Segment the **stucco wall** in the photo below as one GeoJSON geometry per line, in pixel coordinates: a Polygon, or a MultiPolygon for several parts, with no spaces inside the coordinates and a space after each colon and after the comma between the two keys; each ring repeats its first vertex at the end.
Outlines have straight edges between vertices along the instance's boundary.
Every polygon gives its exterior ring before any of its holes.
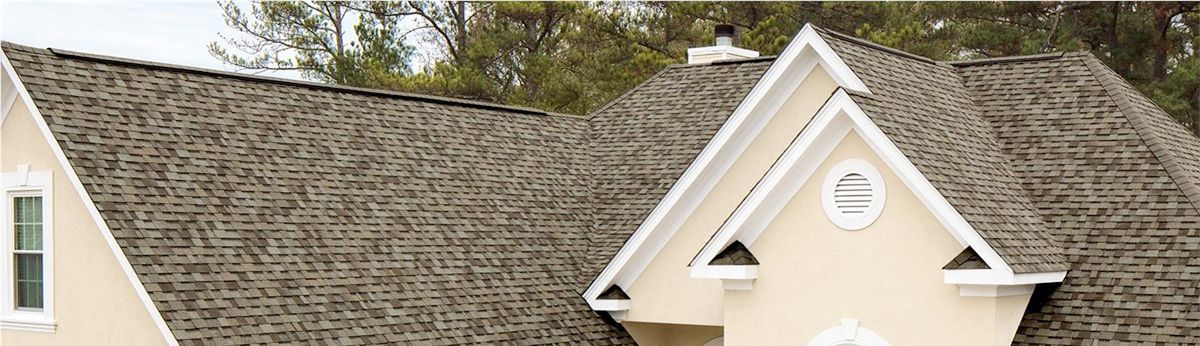
{"type": "Polygon", "coordinates": [[[723,318],[722,288],[719,280],[694,279],[689,276],[688,265],[696,253],[700,249],[819,109],[836,88],[836,82],[822,69],[816,68],[797,87],[793,94],[773,117],[762,131],[693,213],[635,281],[626,291],[632,297],[631,308],[626,316],[626,321],[706,325],[721,325],[723,318]]]}
{"type": "Polygon", "coordinates": [[[707,342],[721,336],[723,332],[722,327],[648,323],[624,322],[625,328],[640,346],[702,346],[707,342]]]}
{"type": "Polygon", "coordinates": [[[18,100],[0,129],[0,168],[4,172],[14,172],[18,164],[29,164],[31,171],[53,171],[54,281],[55,316],[58,330],[53,334],[7,330],[0,330],[0,345],[165,345],[162,337],[91,217],[35,124],[29,111],[18,100]]]}
{"type": "Polygon", "coordinates": [[[850,133],[750,247],[760,262],[757,279],[750,291],[726,291],[725,322],[725,340],[727,345],[760,345],[805,344],[823,330],[837,326],[843,318],[858,319],[862,327],[872,330],[893,345],[985,345],[993,342],[1008,344],[1030,295],[1002,298],[960,297],[957,286],[943,283],[941,268],[963,248],[857,134],[850,133]],[[820,198],[820,186],[826,173],[834,165],[847,158],[866,159],[881,172],[887,189],[887,200],[882,214],[873,225],[858,231],[845,231],[832,224],[823,213],[820,198]]]}

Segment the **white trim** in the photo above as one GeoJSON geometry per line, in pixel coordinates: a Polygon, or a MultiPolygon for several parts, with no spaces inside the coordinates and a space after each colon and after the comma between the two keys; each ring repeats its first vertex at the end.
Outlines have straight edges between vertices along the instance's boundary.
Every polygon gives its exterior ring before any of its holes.
{"type": "Polygon", "coordinates": [[[15,87],[15,83],[11,81],[7,74],[0,73],[0,124],[2,124],[7,117],[11,108],[15,104],[18,94],[15,87]]]}
{"type": "Polygon", "coordinates": [[[944,282],[948,284],[995,285],[1020,285],[1055,282],[1062,282],[1067,274],[1067,271],[1038,273],[1011,274],[990,269],[959,269],[955,270],[943,270],[944,278],[944,282]]]}
{"type": "Polygon", "coordinates": [[[777,58],[714,136],[643,222],[586,290],[583,297],[590,302],[615,283],[627,287],[636,279],[650,262],[715,185],[797,87],[816,66],[821,66],[843,88],[869,93],[865,85],[817,33],[811,25],[806,25],[777,58]]]}
{"type": "Polygon", "coordinates": [[[1036,285],[1031,284],[1019,285],[972,285],[964,284],[959,286],[960,292],[960,296],[969,297],[1002,297],[1029,294],[1033,292],[1036,285]]]}
{"type": "Polygon", "coordinates": [[[830,346],[851,344],[865,346],[889,346],[888,342],[880,336],[867,328],[861,327],[859,321],[855,319],[842,319],[839,325],[826,329],[809,341],[808,346],[830,346]]]}
{"type": "Polygon", "coordinates": [[[51,171],[29,171],[29,165],[19,164],[16,171],[0,174],[0,223],[3,223],[3,234],[0,238],[0,247],[5,251],[0,261],[0,285],[0,296],[0,329],[9,329],[53,333],[56,328],[55,313],[54,258],[54,204],[53,175],[51,171]],[[16,307],[13,257],[16,250],[13,240],[14,222],[11,218],[13,198],[26,196],[41,197],[42,211],[42,287],[43,303],[40,311],[22,310],[16,307]]]}
{"type": "Polygon", "coordinates": [[[0,321],[0,330],[6,330],[30,332],[45,333],[56,333],[57,323],[54,321],[37,320],[37,319],[32,320],[20,318],[13,318],[7,317],[0,321]]]}
{"type": "Polygon", "coordinates": [[[693,64],[706,63],[716,61],[734,59],[741,59],[758,57],[760,53],[752,50],[730,46],[718,46],[691,48],[687,50],[687,57],[688,64],[693,64]]]}
{"type": "Polygon", "coordinates": [[[758,265],[710,265],[692,271],[691,277],[696,278],[719,279],[753,279],[757,278],[757,273],[758,265]]]}
{"type": "Polygon", "coordinates": [[[828,219],[837,226],[843,229],[853,231],[862,229],[867,227],[876,221],[882,212],[887,199],[884,181],[881,174],[873,165],[862,159],[847,159],[837,164],[828,171],[823,182],[821,199],[824,212],[828,219]],[[835,203],[835,190],[843,178],[852,174],[857,174],[864,177],[870,185],[871,191],[869,206],[864,214],[853,217],[846,216],[835,203]]]}
{"type": "Polygon", "coordinates": [[[153,321],[168,345],[177,346],[178,342],[171,331],[129,262],[123,251],[116,241],[111,230],[102,217],[93,201],[48,126],[44,117],[34,103],[28,91],[24,86],[6,54],[0,51],[4,72],[15,86],[22,101],[27,107],[44,138],[52,150],[72,186],[79,195],[97,227],[99,228],[109,247],[153,321]]]}
{"type": "Polygon", "coordinates": [[[885,134],[866,115],[845,90],[838,90],[828,101],[748,196],[700,252],[692,262],[692,274],[696,276],[723,249],[734,241],[740,241],[749,247],[828,156],[835,145],[851,131],[857,133],[868,145],[935,216],[963,247],[971,246],[996,274],[1010,281],[1017,276],[998,254],[940,193],[885,134]]]}
{"type": "Polygon", "coordinates": [[[628,310],[631,305],[631,300],[627,299],[598,299],[588,303],[595,311],[621,311],[628,310]]]}
{"type": "Polygon", "coordinates": [[[754,279],[721,279],[723,290],[751,290],[753,286],[754,279]]]}
{"type": "Polygon", "coordinates": [[[754,282],[757,277],[757,273],[758,265],[711,265],[700,268],[693,268],[690,275],[694,278],[717,279],[721,280],[723,289],[728,290],[751,290],[754,282]]]}

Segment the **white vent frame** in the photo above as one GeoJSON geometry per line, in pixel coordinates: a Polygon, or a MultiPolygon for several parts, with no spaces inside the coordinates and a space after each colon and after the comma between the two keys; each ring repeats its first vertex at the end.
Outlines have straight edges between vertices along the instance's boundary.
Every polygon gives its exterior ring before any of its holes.
{"type": "Polygon", "coordinates": [[[871,225],[878,219],[882,212],[887,199],[885,183],[880,172],[870,163],[861,159],[846,159],[836,164],[827,173],[822,186],[822,205],[825,214],[830,221],[840,228],[850,231],[861,230],[871,225]],[[835,198],[837,188],[843,178],[851,175],[859,175],[865,178],[871,187],[871,199],[865,210],[860,214],[853,216],[843,213],[835,198]]]}

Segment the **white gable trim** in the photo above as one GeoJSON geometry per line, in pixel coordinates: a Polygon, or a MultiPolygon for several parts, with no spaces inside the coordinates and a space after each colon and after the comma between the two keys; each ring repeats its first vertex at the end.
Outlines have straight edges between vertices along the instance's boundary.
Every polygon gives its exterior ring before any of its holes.
{"type": "MultiPolygon", "coordinates": [[[[749,248],[762,232],[814,173],[833,150],[850,131],[857,133],[869,146],[951,233],[961,245],[972,247],[991,268],[983,283],[1011,283],[1020,281],[999,255],[938,191],[899,149],[866,115],[845,90],[839,89],[825,104],[806,128],[789,147],[754,189],[693,260],[691,272],[692,277],[710,277],[714,274],[708,263],[723,249],[734,241],[740,241],[749,248]]],[[[1062,278],[1056,274],[1038,279],[1062,278]]]]}
{"type": "MultiPolygon", "coordinates": [[[[178,342],[171,331],[126,257],[87,191],[48,126],[45,119],[34,103],[28,91],[24,86],[6,54],[0,51],[4,72],[7,80],[15,90],[32,115],[35,122],[59,162],[72,186],[79,195],[96,225],[100,230],[103,236],[130,282],[168,345],[177,346],[178,342]]],[[[4,109],[5,116],[10,110],[4,109]]]]}
{"type": "Polygon", "coordinates": [[[734,111],[730,117],[643,222],[582,295],[595,308],[596,297],[613,284],[627,288],[640,274],[727,171],[801,82],[819,65],[843,88],[869,93],[865,85],[821,37],[811,25],[806,25],[785,49],[734,111]]]}

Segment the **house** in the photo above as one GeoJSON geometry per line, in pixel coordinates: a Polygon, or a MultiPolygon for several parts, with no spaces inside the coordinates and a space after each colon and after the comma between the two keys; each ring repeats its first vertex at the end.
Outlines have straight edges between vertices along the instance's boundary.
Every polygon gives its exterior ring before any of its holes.
{"type": "Polygon", "coordinates": [[[808,25],[779,56],[766,57],[732,46],[727,27],[718,29],[718,45],[690,50],[689,64],[671,66],[587,117],[462,100],[283,80],[4,43],[0,166],[3,188],[0,340],[5,345],[92,344],[371,344],[936,345],[1200,343],[1200,141],[1088,53],[1061,53],[967,61],[934,61],[808,25]]]}

